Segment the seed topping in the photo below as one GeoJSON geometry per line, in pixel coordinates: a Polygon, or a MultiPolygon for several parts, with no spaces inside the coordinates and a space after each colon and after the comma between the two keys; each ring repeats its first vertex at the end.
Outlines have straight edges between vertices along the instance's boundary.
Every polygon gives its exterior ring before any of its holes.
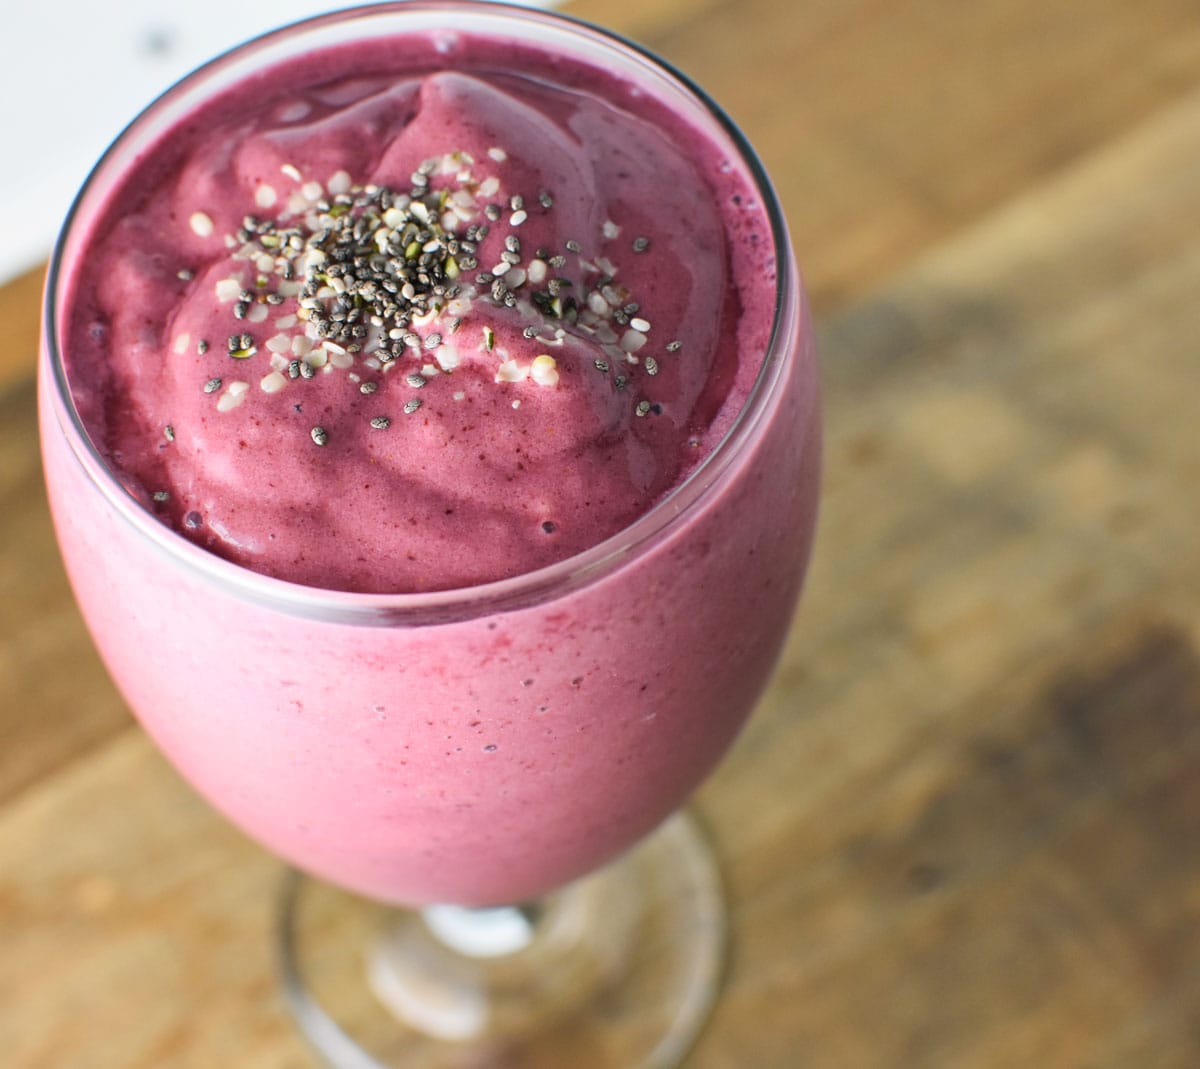
{"type": "MultiPolygon", "coordinates": [[[[423,161],[410,175],[408,189],[355,184],[347,172],[339,171],[323,183],[307,177],[289,163],[280,168],[288,183],[256,187],[253,211],[225,239],[233,261],[228,276],[216,282],[216,299],[227,306],[233,322],[272,324],[260,338],[240,327],[226,339],[228,357],[245,362],[264,352],[268,364],[258,375],[261,393],[273,394],[337,370],[347,371],[363,396],[375,394],[392,368],[414,358],[420,369],[400,372],[406,386],[420,391],[438,374],[455,374],[473,345],[457,336],[473,307],[516,309],[525,322],[510,327],[525,341],[548,347],[564,345],[568,332],[588,339],[603,352],[592,361],[597,372],[608,375],[614,362],[626,370],[612,379],[619,392],[640,369],[651,378],[659,373],[658,360],[637,355],[647,343],[652,323],[620,278],[620,265],[598,251],[623,233],[620,219],[605,219],[590,243],[573,237],[561,241],[565,255],[549,247],[526,248],[514,230],[529,218],[526,194],[504,189],[498,175],[475,178],[470,155],[456,151],[423,161]],[[508,219],[490,270],[479,271],[481,245],[505,214],[508,219]],[[365,370],[380,376],[362,382],[365,370]]],[[[473,346],[480,357],[498,356],[491,373],[498,384],[557,386],[563,381],[559,357],[542,351],[527,364],[507,353],[494,323],[485,323],[473,346]]],[[[219,411],[229,411],[247,399],[248,383],[225,389],[219,376],[205,382],[205,393],[217,394],[219,411]]],[[[201,238],[216,232],[211,215],[195,210],[187,222],[201,238]]],[[[540,188],[527,201],[537,211],[550,212],[555,204],[552,191],[540,188]]],[[[640,255],[650,249],[650,238],[635,236],[631,248],[640,255]]],[[[309,434],[318,446],[329,441],[325,428],[313,427],[309,434]]],[[[508,155],[498,146],[486,154],[493,164],[505,163],[508,155]]],[[[409,416],[421,407],[421,399],[410,397],[402,407],[409,416]]],[[[375,416],[370,425],[381,430],[389,417],[375,416]]],[[[630,399],[636,416],[652,410],[630,399]]],[[[210,343],[200,338],[195,351],[204,356],[210,343]]],[[[194,280],[192,269],[179,270],[181,280],[194,280]]],[[[680,348],[675,340],[665,346],[669,353],[680,348]]],[[[451,390],[457,401],[465,391],[451,390]]]]}
{"type": "Polygon", "coordinates": [[[189,218],[189,224],[192,231],[198,236],[202,238],[206,238],[212,235],[214,231],[214,223],[211,217],[203,211],[194,211],[189,218]]]}

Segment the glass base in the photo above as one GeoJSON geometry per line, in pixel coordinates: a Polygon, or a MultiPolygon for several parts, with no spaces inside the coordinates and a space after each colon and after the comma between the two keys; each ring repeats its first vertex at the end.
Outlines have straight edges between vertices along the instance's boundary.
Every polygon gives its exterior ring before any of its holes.
{"type": "Polygon", "coordinates": [[[331,1069],[670,1069],[680,1064],[707,1020],[720,985],[726,938],[724,903],[713,855],[693,818],[678,813],[620,859],[535,903],[484,911],[441,906],[416,911],[379,905],[292,873],[285,884],[278,947],[285,999],[301,1030],[331,1069]]]}

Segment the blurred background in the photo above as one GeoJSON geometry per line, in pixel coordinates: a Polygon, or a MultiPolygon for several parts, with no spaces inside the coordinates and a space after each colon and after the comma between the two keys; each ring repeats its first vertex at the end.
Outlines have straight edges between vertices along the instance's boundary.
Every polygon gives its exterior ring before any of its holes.
{"type": "MultiPolygon", "coordinates": [[[[828,426],[823,510],[813,571],[775,683],[741,741],[696,801],[723,858],[734,938],[723,999],[690,1064],[698,1069],[897,1067],[1189,1067],[1200,1065],[1200,439],[1200,11],[1193,0],[975,0],[569,0],[563,8],[638,38],[699,79],[746,130],[776,180],[806,277],[820,340],[828,426]]],[[[0,124],[7,217],[1,274],[0,307],[0,676],[0,1059],[19,1069],[272,1069],[310,1064],[275,999],[266,943],[278,868],[195,799],[138,733],[95,658],[61,573],[42,493],[32,405],[39,269],[70,193],[120,123],[184,67],[255,30],[314,9],[305,3],[150,5],[9,5],[0,16],[0,124]]]]}

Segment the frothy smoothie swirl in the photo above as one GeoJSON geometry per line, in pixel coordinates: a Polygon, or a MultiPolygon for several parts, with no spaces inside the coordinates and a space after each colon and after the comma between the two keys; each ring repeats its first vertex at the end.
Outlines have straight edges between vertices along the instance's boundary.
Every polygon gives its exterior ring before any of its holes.
{"type": "Polygon", "coordinates": [[[590,88],[583,70],[557,84],[476,70],[430,70],[401,78],[355,74],[352,52],[330,55],[318,85],[296,82],[296,71],[258,86],[253,101],[223,102],[168,134],[163,148],[116,195],[80,275],[68,349],[73,391],[85,422],[129,487],[165,521],[199,544],[248,567],[300,583],[347,590],[410,591],[459,587],[520,574],[579,552],[625,527],[662,497],[703,455],[724,418],[742,352],[762,352],[770,312],[742,300],[772,269],[764,225],[733,174],[680,123],[670,126],[640,111],[635,89],[622,107],[590,88]]]}

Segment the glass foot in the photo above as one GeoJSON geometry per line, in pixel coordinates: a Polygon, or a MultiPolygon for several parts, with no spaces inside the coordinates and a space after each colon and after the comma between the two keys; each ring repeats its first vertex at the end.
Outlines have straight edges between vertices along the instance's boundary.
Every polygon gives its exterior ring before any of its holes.
{"type": "Polygon", "coordinates": [[[292,873],[285,884],[278,947],[285,999],[301,1030],[331,1069],[670,1069],[680,1064],[708,1018],[720,984],[726,937],[724,904],[713,855],[693,818],[678,813],[620,859],[538,902],[497,909],[464,909],[447,905],[412,911],[379,905],[292,873]]]}

